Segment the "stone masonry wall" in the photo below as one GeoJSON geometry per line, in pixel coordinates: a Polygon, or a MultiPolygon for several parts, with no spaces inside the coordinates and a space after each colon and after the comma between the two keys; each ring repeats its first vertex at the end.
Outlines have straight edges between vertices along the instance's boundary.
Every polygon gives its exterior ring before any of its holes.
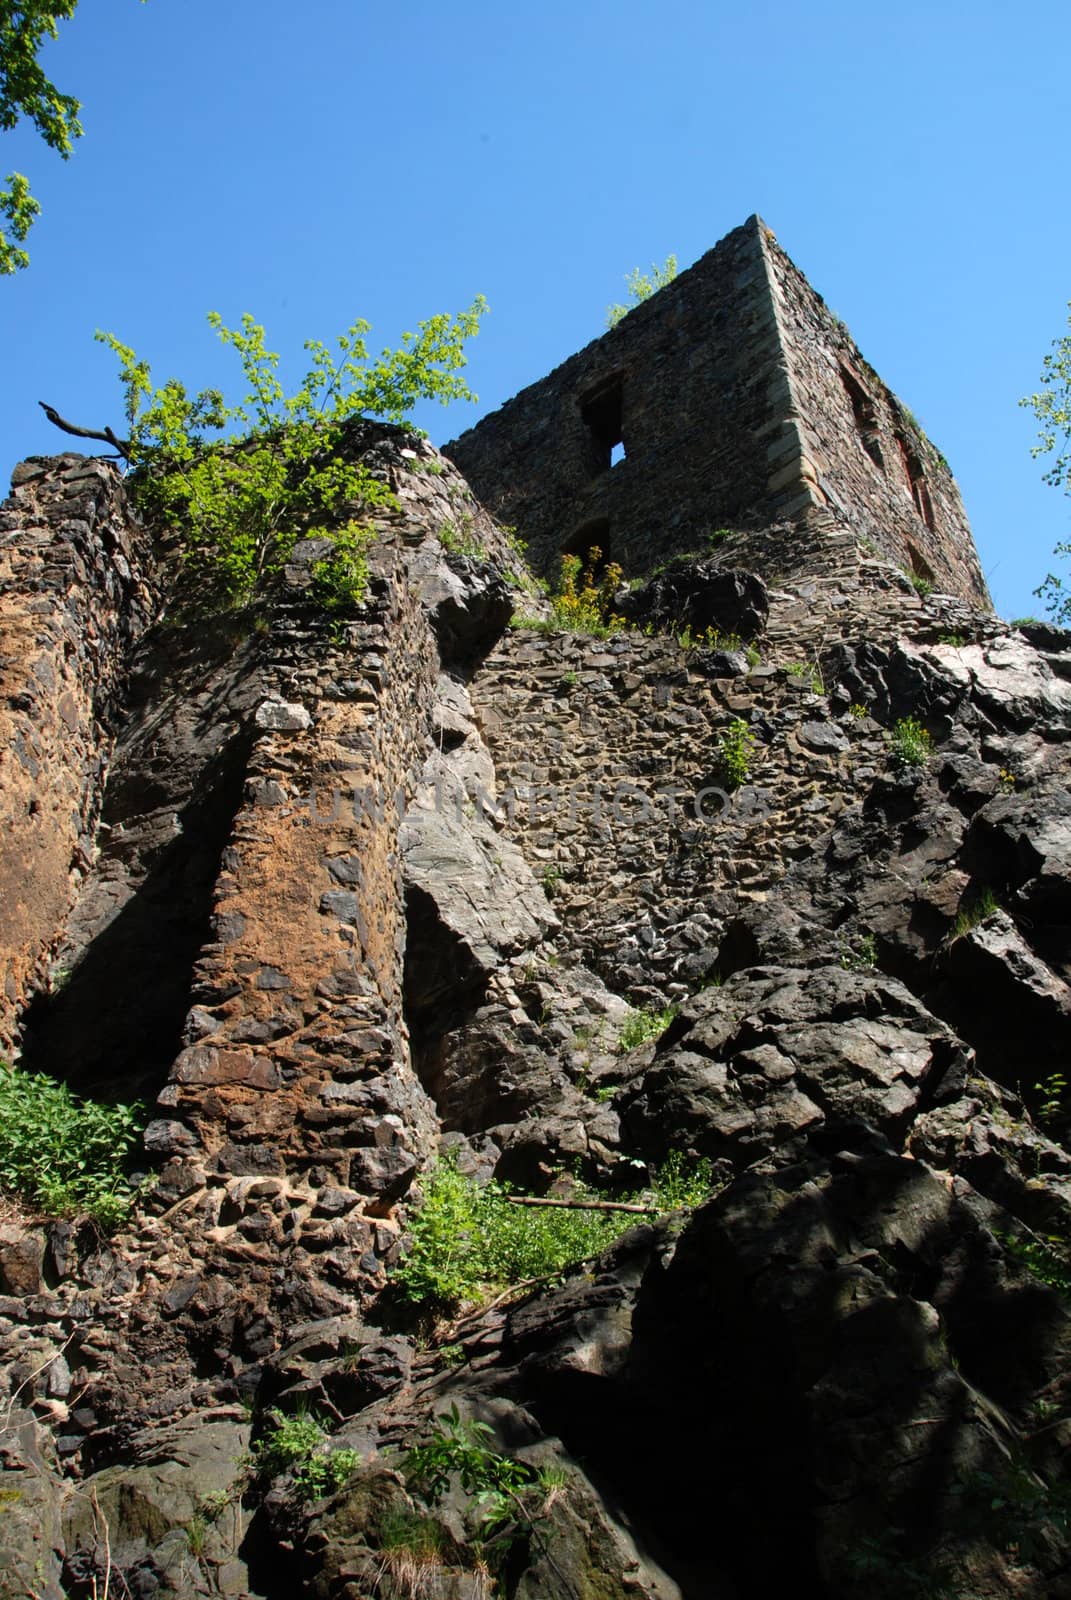
{"type": "MultiPolygon", "coordinates": [[[[29,1034],[36,1066],[109,1093],[132,1079],[157,1108],[144,1143],[160,1174],[136,1226],[87,1262],[64,1258],[54,1295],[42,1295],[39,1337],[63,1346],[80,1405],[56,1408],[62,1455],[77,1456],[88,1436],[96,1462],[121,1448],[134,1415],[173,1415],[208,1395],[230,1395],[301,1319],[354,1314],[379,1287],[397,1249],[396,1206],[435,1142],[435,1111],[413,1070],[401,991],[406,934],[399,828],[433,745],[433,715],[444,670],[459,672],[506,623],[511,601],[498,571],[515,556],[452,466],[401,429],[355,428],[352,448],[391,483],[400,505],[378,519],[367,603],[353,620],[337,620],[308,604],[305,592],[326,540],[299,544],[265,626],[216,617],[199,646],[178,623],[138,654],[108,829],[74,918],[53,930],[73,966],[66,985],[38,1007],[29,1034]],[[113,1046],[117,1014],[134,1012],[108,1078],[103,1062],[85,1078],[74,1043],[80,1037],[96,1050],[101,991],[113,991],[100,1026],[113,1046]],[[185,997],[186,1021],[167,1061],[168,1029],[146,1025],[136,988],[185,997]],[[165,902],[188,893],[197,884],[181,938],[165,902]],[[446,550],[438,534],[486,551],[499,565],[446,550]],[[182,854],[185,829],[197,830],[198,860],[182,854]],[[139,935],[154,955],[142,969],[132,943],[139,935]],[[173,673],[158,671],[158,653],[171,654],[173,673]]],[[[41,1290],[52,1270],[39,1239],[26,1283],[41,1290]]]]}
{"type": "MultiPolygon", "coordinates": [[[[787,380],[767,283],[759,220],[753,217],[665,290],[631,312],[621,323],[446,447],[482,501],[500,520],[516,525],[536,569],[551,573],[563,548],[597,543],[631,574],[642,572],[666,556],[701,546],[704,531],[725,524],[769,521],[771,452],[777,469],[783,464],[782,418],[790,412],[787,380]],[[616,432],[624,443],[626,457],[611,468],[609,435],[616,432]]],[[[794,481],[774,494],[775,516],[795,509],[799,490],[794,481]]]]}
{"type": "Polygon", "coordinates": [[[632,577],[676,554],[703,548],[705,534],[725,526],[758,528],[825,509],[834,511],[903,568],[975,603],[989,603],[958,491],[944,460],[876,374],[758,217],[752,217],[659,293],[630,312],[619,324],[446,447],[485,504],[526,538],[535,568],[552,576],[562,551],[582,552],[595,543],[632,577]],[[625,456],[611,464],[611,449],[620,442],[625,456]]]}
{"type": "Polygon", "coordinates": [[[33,990],[45,984],[54,941],[92,857],[93,838],[114,729],[113,716],[130,646],[149,623],[157,605],[149,540],[127,512],[117,471],[103,461],[70,454],[24,462],[14,472],[12,494],[0,509],[0,793],[0,1053],[9,1054],[15,1046],[17,1017],[33,990]]]}
{"type": "Polygon", "coordinates": [[[861,355],[845,328],[767,231],[763,240],[777,315],[789,363],[793,403],[800,420],[804,473],[814,483],[819,501],[842,513],[856,530],[907,571],[939,588],[987,607],[989,598],[959,492],[945,459],[922,432],[914,418],[861,355]]]}

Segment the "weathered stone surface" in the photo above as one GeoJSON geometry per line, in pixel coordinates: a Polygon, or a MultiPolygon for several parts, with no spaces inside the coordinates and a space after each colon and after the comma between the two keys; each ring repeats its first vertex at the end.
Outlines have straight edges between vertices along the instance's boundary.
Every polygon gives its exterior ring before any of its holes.
{"type": "MultiPolygon", "coordinates": [[[[355,423],[348,445],[400,502],[376,527],[366,603],[351,618],[323,618],[308,592],[323,540],[299,543],[263,625],[143,629],[143,598],[81,572],[112,513],[118,577],[135,584],[120,489],[94,463],[33,465],[0,515],[0,544],[26,562],[3,593],[56,644],[54,595],[94,596],[109,721],[84,769],[88,683],[52,645],[17,663],[15,767],[56,774],[60,727],[91,805],[58,819],[62,856],[77,813],[74,911],[48,910],[53,987],[22,1019],[24,1059],[85,1089],[157,1101],[139,1161],[159,1171],[114,1239],[77,1223],[0,1229],[0,1393],[17,1422],[0,1441],[0,1469],[21,1498],[10,1539],[19,1592],[97,1593],[237,1594],[384,1595],[392,1584],[483,1600],[480,1511],[456,1483],[434,1508],[405,1480],[404,1453],[451,1404],[492,1428],[496,1450],[566,1471],[524,1524],[499,1587],[520,1596],[897,1598],[949,1575],[953,1592],[1043,1600],[1066,1593],[1067,1285],[1071,877],[1070,652],[1056,630],[1022,633],[945,595],[925,599],[860,537],[967,593],[980,592],[947,486],[883,390],[863,431],[841,364],[855,357],[768,239],[735,241],[762,274],[747,304],[775,303],[787,333],[747,321],[733,333],[753,387],[735,398],[740,419],[791,421],[746,443],[761,505],[773,495],[785,521],[719,535],[700,561],[669,568],[649,588],[677,632],[585,637],[503,625],[522,560],[449,463],[403,430],[355,423]],[[429,1161],[448,1150],[469,1175],[574,1195],[576,1177],[632,1192],[669,1156],[709,1156],[716,1195],[694,1215],[635,1227],[601,1258],[444,1325],[407,1305],[389,1286],[429,1161]],[[290,1413],[308,1406],[365,1465],[331,1497],[305,1500],[290,1473],[240,1508],[237,1467],[248,1431],[240,1400],[290,1413]],[[434,1573],[386,1570],[398,1513],[440,1524],[443,1558],[434,1573]],[[112,511],[77,528],[36,513],[100,490],[112,511]],[[763,621],[756,650],[690,648],[706,625],[749,633],[763,621]],[[228,1499],[206,1562],[191,1560],[205,1496],[228,1499]],[[112,1574],[86,1512],[96,1498],[113,1526],[112,1574]],[[931,746],[905,750],[903,718],[925,726],[931,746]]],[[[643,562],[704,543],[693,496],[704,473],[733,465],[708,419],[696,472],[644,527],[643,562]]],[[[617,495],[626,545],[659,478],[629,441],[629,457],[576,502],[617,495]]],[[[40,972],[44,944],[27,931],[24,973],[40,972]]],[[[13,969],[5,992],[14,1016],[27,992],[13,969]]],[[[563,522],[553,540],[599,533],[563,522]]]]}
{"type": "MultiPolygon", "coordinates": [[[[520,527],[539,569],[550,575],[562,550],[585,550],[595,543],[631,577],[647,573],[654,559],[702,549],[707,535],[823,510],[840,515],[904,570],[979,604],[988,598],[955,482],[944,459],[863,359],[844,326],[828,310],[756,215],[658,293],[631,311],[619,324],[446,447],[482,500],[501,519],[520,527]]],[[[775,577],[784,567],[760,565],[762,554],[749,545],[747,566],[775,577]]]]}
{"type": "Polygon", "coordinates": [[[826,1123],[858,1120],[895,1137],[907,1127],[925,1093],[932,1098],[945,1074],[964,1065],[969,1056],[958,1040],[899,983],[835,967],[747,969],[688,1003],[657,1043],[653,1060],[623,1087],[615,1102],[628,1140],[660,1160],[682,1144],[741,1166],[826,1123]]]}

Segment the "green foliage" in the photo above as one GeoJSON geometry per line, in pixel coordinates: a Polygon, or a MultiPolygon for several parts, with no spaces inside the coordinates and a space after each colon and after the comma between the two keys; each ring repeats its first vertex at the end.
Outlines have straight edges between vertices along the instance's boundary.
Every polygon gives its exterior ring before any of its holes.
{"type": "Polygon", "coordinates": [[[711,1195],[713,1184],[712,1164],[706,1157],[691,1162],[681,1151],[673,1151],[654,1177],[653,1190],[659,1209],[663,1211],[674,1211],[693,1208],[705,1202],[711,1195]]]}
{"type": "Polygon", "coordinates": [[[961,632],[952,631],[940,634],[938,637],[938,642],[944,645],[956,648],[963,648],[968,642],[967,635],[961,632]]]}
{"type": "Polygon", "coordinates": [[[869,715],[868,707],[860,703],[856,702],[849,707],[849,713],[854,719],[859,720],[866,719],[869,715]]]}
{"type": "Polygon", "coordinates": [[[613,613],[613,598],[621,583],[622,571],[616,563],[609,563],[600,573],[599,564],[603,552],[594,545],[587,552],[587,564],[583,569],[580,557],[576,555],[562,556],[559,588],[550,598],[556,624],[561,629],[588,634],[598,638],[606,638],[626,627],[624,619],[613,613]]]}
{"type": "Polygon", "coordinates": [[[643,1008],[631,1010],[623,1025],[619,1040],[619,1046],[622,1051],[628,1051],[661,1035],[669,1025],[677,1011],[676,1005],[670,1005],[663,1009],[643,1008]]]}
{"type": "Polygon", "coordinates": [[[1071,1484],[1049,1485],[1024,1457],[1016,1456],[997,1472],[977,1471],[966,1475],[959,1489],[968,1521],[997,1547],[1013,1553],[1020,1561],[1031,1562],[1041,1555],[1054,1535],[1062,1541],[1071,1530],[1071,1484]]]}
{"type": "Polygon", "coordinates": [[[449,553],[476,559],[485,559],[486,551],[483,545],[473,532],[473,518],[467,514],[460,518],[458,526],[451,522],[444,523],[440,528],[437,535],[440,545],[449,553]]]}
{"type": "Polygon", "coordinates": [[[892,1528],[883,1531],[880,1536],[862,1538],[847,1559],[853,1577],[866,1584],[868,1595],[878,1586],[878,1592],[895,1594],[901,1600],[952,1600],[956,1592],[949,1572],[942,1564],[930,1569],[920,1561],[907,1558],[903,1552],[908,1538],[902,1529],[892,1528]]]}
{"type": "Polygon", "coordinates": [[[717,768],[722,781],[729,789],[734,790],[746,783],[749,777],[755,741],[755,737],[744,718],[734,718],[728,728],[720,737],[717,749],[717,768]]]}
{"type": "MultiPolygon", "coordinates": [[[[1071,493],[1071,331],[1053,341],[1052,351],[1043,358],[1040,390],[1020,400],[1019,404],[1032,410],[1038,425],[1038,441],[1032,451],[1033,456],[1051,455],[1054,459],[1043,477],[1046,483],[1071,493]]],[[[1060,576],[1050,572],[1034,593],[1045,601],[1050,616],[1061,625],[1071,624],[1071,589],[1060,576]]],[[[1054,554],[1063,557],[1071,556],[1071,541],[1057,543],[1054,554]]]]}
{"type": "Polygon", "coordinates": [[[1058,1235],[1027,1239],[1011,1235],[1000,1235],[1000,1241],[1008,1255],[1022,1264],[1039,1280],[1051,1288],[1066,1301],[1071,1302],[1071,1260],[1066,1242],[1058,1235]]]}
{"type": "MultiPolygon", "coordinates": [[[[482,1185],[459,1172],[455,1159],[446,1156],[423,1181],[424,1199],[409,1220],[410,1250],[392,1277],[404,1297],[414,1304],[447,1309],[478,1298],[485,1289],[560,1275],[566,1268],[600,1253],[635,1222],[630,1213],[562,1208],[526,1207],[510,1203],[508,1187],[494,1182],[482,1185]]],[[[676,1208],[681,1202],[676,1197],[684,1184],[707,1193],[710,1175],[709,1164],[688,1169],[667,1164],[655,1178],[653,1211],[676,1208]]],[[[592,1191],[578,1184],[575,1198],[597,1198],[592,1191]]]]}
{"type": "Polygon", "coordinates": [[[694,631],[688,623],[675,635],[678,644],[684,649],[699,649],[729,651],[739,651],[743,642],[737,633],[724,633],[713,627],[694,631]]]}
{"type": "Polygon", "coordinates": [[[845,971],[870,971],[876,969],[878,962],[878,953],[876,939],[872,933],[867,932],[857,935],[850,943],[842,940],[840,954],[840,965],[845,971]]]}
{"type": "Polygon", "coordinates": [[[123,1170],[126,1158],[140,1135],[143,1108],[137,1104],[106,1105],[73,1095],[67,1087],[44,1075],[30,1074],[0,1062],[0,1189],[20,1196],[49,1216],[89,1215],[106,1227],[118,1225],[129,1209],[130,1192],[123,1170]]]}
{"type": "Polygon", "coordinates": [[[1068,1086],[1067,1075],[1058,1071],[1054,1071],[1032,1087],[1042,1096],[1037,1113],[1040,1120],[1047,1125],[1061,1119],[1068,1086]]]}
{"type": "Polygon", "coordinates": [[[959,910],[955,919],[950,937],[951,942],[963,937],[1001,907],[992,890],[986,886],[959,910]]]}
{"type": "Polygon", "coordinates": [[[302,1412],[290,1415],[273,1408],[267,1415],[271,1430],[255,1446],[252,1456],[252,1464],[257,1476],[268,1479],[289,1471],[298,1496],[304,1500],[318,1499],[335,1492],[344,1485],[361,1464],[360,1452],[349,1448],[325,1449],[327,1434],[319,1420],[310,1413],[302,1412]]]}
{"type": "Polygon", "coordinates": [[[627,274],[625,279],[629,294],[630,303],[624,304],[615,303],[608,307],[606,318],[606,327],[611,330],[637,305],[642,303],[675,279],[678,271],[678,262],[675,254],[670,254],[662,266],[652,263],[650,274],[645,274],[637,267],[627,274]]]}
{"type": "Polygon", "coordinates": [[[913,573],[908,573],[909,580],[920,597],[924,598],[933,592],[934,586],[933,582],[921,574],[913,573]]]}
{"type": "Polygon", "coordinates": [[[360,320],[337,339],[337,356],[318,340],[305,342],[312,363],[296,393],[287,395],[277,376],[278,354],[266,349],[264,329],[247,313],[237,329],[228,329],[216,312],[207,319],[221,341],[235,351],[248,392],[237,404],[227,405],[221,392],[210,388],[192,397],[178,379],[153,389],[150,367],[110,333],[96,334],[119,358],[134,471],[130,485],[148,515],[180,533],[184,556],[214,604],[241,604],[283,570],[299,538],[328,538],[335,548],[313,567],[313,595],[329,610],[340,611],[361,603],[367,580],[366,551],[374,532],[369,518],[399,504],[387,485],[365,466],[346,459],[345,432],[352,419],[369,414],[400,423],[419,399],[474,398],[459,371],[465,365],[464,342],[475,335],[486,304],[481,297],[455,318],[442,314],[419,324],[419,334],[404,333],[401,348],[370,359],[365,338],[370,325],[360,320]]]}
{"type": "Polygon", "coordinates": [[[462,1420],[455,1403],[449,1411],[439,1416],[427,1441],[412,1448],[403,1459],[403,1469],[408,1483],[432,1506],[440,1501],[456,1476],[463,1492],[475,1498],[482,1506],[482,1517],[485,1525],[501,1521],[508,1511],[509,1503],[519,1492],[536,1481],[536,1474],[528,1465],[502,1455],[491,1447],[492,1431],[485,1423],[462,1420]]]}
{"type": "MultiPolygon", "coordinates": [[[[0,131],[12,131],[23,117],[31,122],[47,146],[66,159],[71,153],[73,142],[84,132],[78,117],[80,103],[72,96],[60,92],[44,73],[37,58],[45,41],[58,35],[58,22],[72,18],[78,0],[19,0],[19,4],[0,5],[0,131]]],[[[28,255],[21,247],[40,209],[23,174],[9,173],[6,189],[0,192],[0,274],[11,274],[28,265],[28,255]]]]}
{"type": "Polygon", "coordinates": [[[922,767],[927,764],[932,753],[932,738],[924,726],[914,717],[906,717],[897,720],[892,731],[893,754],[901,765],[911,767],[922,767]]]}

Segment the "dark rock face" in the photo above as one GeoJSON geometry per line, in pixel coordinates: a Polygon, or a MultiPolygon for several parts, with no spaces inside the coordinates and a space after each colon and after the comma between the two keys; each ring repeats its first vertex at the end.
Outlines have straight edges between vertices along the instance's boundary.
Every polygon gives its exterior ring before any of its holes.
{"type": "MultiPolygon", "coordinates": [[[[212,638],[152,630],[132,566],[109,627],[110,784],[78,788],[77,828],[103,823],[48,936],[26,924],[8,997],[27,1063],[95,1091],[139,1088],[155,1102],[141,1158],[156,1180],[118,1236],[14,1213],[0,1220],[0,1337],[9,1421],[0,1431],[0,1595],[123,1595],[486,1600],[491,1591],[524,1600],[762,1600],[779,1593],[834,1600],[931,1595],[1071,1597],[1068,1501],[1071,1110],[1064,1081],[1071,1030],[1071,655],[1059,630],[1014,631],[945,597],[926,601],[834,518],[754,536],[773,585],[713,559],[668,570],[630,600],[654,630],[595,640],[506,626],[516,552],[436,452],[396,430],[363,429],[353,445],[394,484],[404,509],[378,531],[367,606],[339,627],[314,613],[306,592],[317,542],[298,547],[266,630],[212,638]],[[710,1162],[711,1198],[692,1212],[641,1221],[599,1257],[439,1322],[406,1311],[392,1282],[424,1173],[442,1149],[466,1172],[562,1199],[577,1175],[616,1194],[647,1182],[669,1157],[710,1162]],[[456,1408],[529,1485],[497,1545],[478,1498],[455,1476],[429,1501],[405,1459],[456,1408]],[[303,1464],[263,1456],[274,1422],[315,1415],[326,1436],[303,1464]],[[760,654],[682,646],[682,627],[756,637],[760,654]],[[462,504],[483,555],[457,555],[438,537],[462,504]],[[725,744],[734,729],[745,770],[729,779],[725,744]]],[[[99,521],[125,550],[121,491],[109,479],[99,521]]]]}
{"type": "Polygon", "coordinates": [[[688,627],[700,635],[709,629],[722,634],[735,634],[748,641],[760,634],[768,617],[769,605],[765,583],[752,572],[723,568],[714,559],[672,566],[652,579],[641,589],[625,591],[614,604],[629,622],[666,631],[688,627]]]}

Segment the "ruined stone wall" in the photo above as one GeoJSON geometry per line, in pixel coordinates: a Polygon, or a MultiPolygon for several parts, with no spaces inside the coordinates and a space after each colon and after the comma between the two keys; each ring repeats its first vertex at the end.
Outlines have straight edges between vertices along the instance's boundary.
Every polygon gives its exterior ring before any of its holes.
{"type": "Polygon", "coordinates": [[[706,533],[726,526],[755,528],[829,509],[909,572],[976,603],[989,603],[961,500],[947,464],[856,349],[852,339],[755,216],[612,329],[446,447],[486,505],[527,539],[536,569],[553,576],[560,554],[599,545],[633,577],[676,554],[703,548],[706,533]],[[611,450],[620,441],[625,454],[611,465],[611,450]]]}
{"type": "Polygon", "coordinates": [[[799,418],[803,472],[815,486],[817,498],[844,515],[855,529],[908,572],[975,603],[988,607],[989,597],[959,492],[945,459],[922,432],[917,422],[862,356],[845,328],[767,231],[763,238],[774,304],[788,360],[793,407],[799,418]]]}
{"type": "Polygon", "coordinates": [[[643,572],[670,554],[702,547],[706,529],[766,521],[799,508],[796,478],[769,485],[785,461],[782,420],[788,411],[787,379],[767,283],[759,220],[751,218],[663,291],[637,308],[610,331],[446,447],[488,509],[526,538],[535,569],[552,573],[561,550],[597,543],[630,574],[643,572]],[[624,443],[625,457],[611,468],[611,438],[614,434],[624,443]]]}
{"type": "Polygon", "coordinates": [[[157,605],[151,550],[145,534],[129,516],[116,469],[102,461],[71,454],[25,461],[15,470],[11,497],[0,508],[0,899],[0,1053],[9,1054],[15,1045],[18,1014],[33,990],[47,983],[49,961],[57,934],[92,858],[95,829],[114,728],[114,713],[130,647],[147,625],[157,605]]]}

